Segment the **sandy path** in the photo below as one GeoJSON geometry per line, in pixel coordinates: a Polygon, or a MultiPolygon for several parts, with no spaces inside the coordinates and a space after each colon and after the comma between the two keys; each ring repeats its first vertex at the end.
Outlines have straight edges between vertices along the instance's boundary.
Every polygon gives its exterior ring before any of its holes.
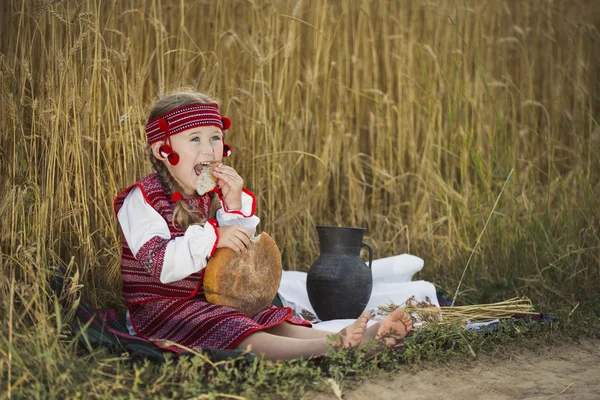
{"type": "Polygon", "coordinates": [[[492,356],[482,356],[473,362],[465,363],[458,361],[451,362],[445,367],[422,370],[414,374],[399,373],[388,378],[365,382],[357,389],[343,393],[343,399],[356,400],[422,399],[550,399],[600,399],[600,340],[587,340],[577,344],[567,344],[552,348],[545,348],[534,351],[523,349],[506,354],[492,356]]]}

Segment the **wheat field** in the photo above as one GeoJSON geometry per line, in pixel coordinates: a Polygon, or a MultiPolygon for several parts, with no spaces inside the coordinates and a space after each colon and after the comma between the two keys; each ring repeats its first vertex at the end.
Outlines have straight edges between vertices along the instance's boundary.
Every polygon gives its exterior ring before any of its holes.
{"type": "MultiPolygon", "coordinates": [[[[6,0],[0,6],[0,256],[1,334],[0,374],[12,394],[16,384],[26,386],[36,381],[22,359],[25,348],[52,348],[57,360],[72,357],[74,349],[63,350],[64,325],[78,301],[85,300],[95,307],[120,306],[118,225],[111,209],[114,195],[152,170],[144,155],[144,125],[152,102],[161,95],[184,86],[216,96],[233,125],[226,137],[234,152],[228,162],[236,168],[258,200],[259,228],[272,235],[281,249],[285,269],[306,271],[319,253],[315,225],[363,226],[376,258],[409,252],[426,260],[421,276],[448,292],[465,302],[482,300],[488,286],[505,281],[507,297],[526,295],[542,307],[554,301],[573,307],[600,291],[600,64],[600,3],[593,0],[402,1],[150,0],[6,0]],[[50,279],[66,272],[65,290],[59,300],[53,294],[50,279]]],[[[49,366],[46,384],[59,386],[62,378],[49,366]]]]}

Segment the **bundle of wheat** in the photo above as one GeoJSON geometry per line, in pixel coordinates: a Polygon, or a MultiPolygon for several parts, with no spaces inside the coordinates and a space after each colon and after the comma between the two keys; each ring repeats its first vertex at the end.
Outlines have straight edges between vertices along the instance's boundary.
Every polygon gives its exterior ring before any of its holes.
{"type": "MultiPolygon", "coordinates": [[[[427,297],[425,301],[415,301],[414,296],[408,299],[404,307],[405,311],[411,314],[416,323],[420,323],[424,324],[433,322],[443,324],[481,322],[485,322],[499,319],[512,318],[515,314],[526,315],[532,315],[536,314],[529,298],[514,298],[497,303],[461,306],[443,307],[436,307],[427,297]]],[[[378,311],[382,314],[388,314],[399,306],[395,304],[386,305],[378,307],[378,311]]]]}

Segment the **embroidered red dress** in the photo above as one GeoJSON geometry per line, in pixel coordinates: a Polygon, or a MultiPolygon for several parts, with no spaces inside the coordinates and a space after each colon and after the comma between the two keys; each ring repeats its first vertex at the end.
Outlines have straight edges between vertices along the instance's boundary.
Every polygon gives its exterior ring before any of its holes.
{"type": "MultiPolygon", "coordinates": [[[[293,315],[291,308],[271,306],[252,318],[234,309],[209,303],[204,296],[202,281],[206,260],[201,260],[197,271],[183,277],[177,263],[177,254],[172,254],[175,265],[169,265],[173,272],[163,271],[167,249],[171,242],[170,252],[176,251],[175,242],[185,236],[192,236],[202,228],[196,225],[184,231],[172,225],[174,205],[170,195],[164,189],[157,175],[151,174],[123,191],[115,198],[114,207],[123,231],[125,225],[128,232],[143,230],[153,232],[141,218],[131,218],[125,223],[126,218],[119,212],[127,199],[137,187],[143,196],[144,207],[150,206],[161,216],[168,227],[168,234],[155,235],[141,243],[128,243],[126,236],[132,237],[124,232],[122,239],[121,273],[123,285],[123,298],[128,308],[133,328],[137,334],[150,340],[167,350],[178,352],[185,351],[169,341],[188,348],[208,348],[231,349],[251,333],[272,327],[286,321],[294,324],[312,326],[307,322],[293,315]]],[[[208,220],[200,242],[212,256],[216,248],[218,239],[216,232],[218,220],[208,220]]],[[[207,215],[211,197],[205,195],[187,202],[207,215]]],[[[230,212],[228,224],[235,224],[235,218],[249,217],[230,215],[237,212],[230,212]]],[[[244,189],[245,197],[254,196],[244,189]]]]}

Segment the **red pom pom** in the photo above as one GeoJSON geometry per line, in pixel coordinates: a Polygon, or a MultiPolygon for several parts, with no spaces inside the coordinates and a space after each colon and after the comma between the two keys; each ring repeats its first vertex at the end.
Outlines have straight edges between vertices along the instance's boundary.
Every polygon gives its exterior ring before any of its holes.
{"type": "Polygon", "coordinates": [[[223,157],[227,157],[231,155],[232,151],[231,146],[227,144],[224,144],[223,149],[223,157]]]}
{"type": "Polygon", "coordinates": [[[223,126],[223,130],[226,130],[230,128],[231,124],[231,120],[227,117],[223,117],[222,120],[223,126]]]}
{"type": "Polygon", "coordinates": [[[177,165],[180,159],[179,154],[173,151],[167,157],[167,159],[170,165],[174,166],[177,165]]]}
{"type": "Polygon", "coordinates": [[[168,158],[172,151],[171,147],[165,144],[164,144],[159,147],[159,154],[164,158],[168,158]]]}
{"type": "Polygon", "coordinates": [[[169,129],[169,124],[167,119],[165,118],[160,118],[158,121],[159,128],[160,128],[162,132],[168,133],[169,129]]]}
{"type": "Polygon", "coordinates": [[[180,192],[176,192],[171,195],[173,203],[175,203],[183,198],[183,197],[180,192]]]}

